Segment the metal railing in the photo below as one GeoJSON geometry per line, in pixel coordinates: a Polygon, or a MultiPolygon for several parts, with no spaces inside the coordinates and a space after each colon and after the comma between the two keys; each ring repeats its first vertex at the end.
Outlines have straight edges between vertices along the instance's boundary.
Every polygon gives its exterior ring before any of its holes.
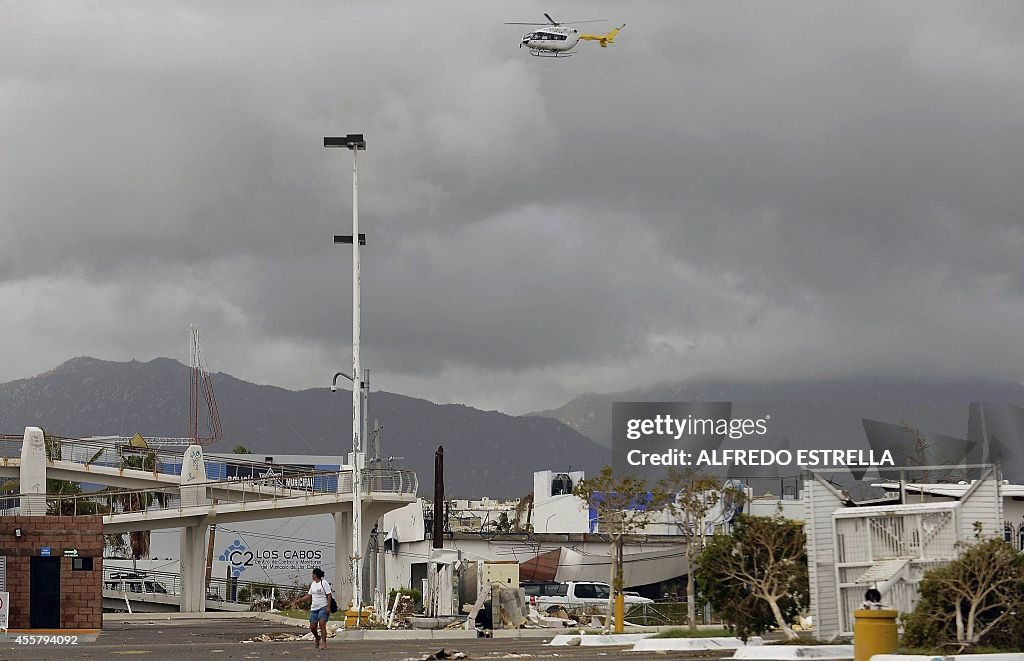
{"type": "MultiPolygon", "coordinates": [[[[250,605],[254,611],[268,607],[271,596],[280,601],[300,596],[306,592],[306,585],[291,585],[275,583],[268,581],[251,581],[211,577],[208,582],[204,579],[205,600],[250,605]]],[[[124,593],[130,600],[133,595],[164,595],[181,597],[182,589],[181,577],[178,573],[147,570],[136,570],[120,567],[103,567],[103,589],[124,593]]]]}
{"type": "MultiPolygon", "coordinates": [[[[180,475],[184,456],[182,450],[157,447],[133,447],[123,439],[87,439],[47,436],[47,442],[53,444],[48,454],[51,460],[65,460],[84,464],[141,470],[172,475],[180,475]]],[[[222,468],[225,474],[216,477],[228,479],[236,475],[242,477],[259,477],[269,472],[288,476],[307,475],[316,471],[308,466],[285,464],[269,464],[262,461],[223,457],[206,453],[207,462],[215,465],[218,471],[222,468]]],[[[0,435],[0,457],[19,458],[22,448],[23,436],[9,435],[0,435]]]]}
{"type": "MultiPolygon", "coordinates": [[[[232,498],[223,502],[242,503],[340,493],[352,494],[352,471],[338,471],[319,471],[297,476],[276,475],[269,477],[212,481],[184,485],[179,489],[140,489],[134,490],[110,489],[84,494],[12,494],[0,497],[0,512],[6,514],[19,507],[22,498],[29,498],[41,508],[44,502],[47,515],[65,516],[130,514],[149,511],[182,509],[187,507],[208,505],[218,489],[232,498]]],[[[367,469],[362,471],[363,493],[382,493],[415,495],[418,488],[418,481],[414,472],[400,469],[367,469]]]]}
{"type": "MultiPolygon", "coordinates": [[[[625,620],[631,624],[643,626],[658,626],[685,625],[689,623],[687,612],[687,601],[675,598],[657,600],[652,603],[625,604],[625,620]]],[[[550,605],[540,607],[549,612],[564,611],[570,618],[586,618],[590,616],[604,616],[608,609],[606,602],[567,607],[563,605],[550,605]]],[[[697,625],[722,624],[722,618],[711,611],[710,607],[697,608],[695,612],[697,625]]]]}

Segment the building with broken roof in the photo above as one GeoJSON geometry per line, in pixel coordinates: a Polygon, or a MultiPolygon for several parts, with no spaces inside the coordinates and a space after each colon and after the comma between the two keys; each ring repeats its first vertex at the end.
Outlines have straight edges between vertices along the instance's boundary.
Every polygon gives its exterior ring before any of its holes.
{"type": "MultiPolygon", "coordinates": [[[[519,564],[519,578],[523,581],[608,581],[611,571],[607,539],[599,527],[596,515],[583,500],[573,494],[573,487],[585,478],[583,472],[536,471],[534,475],[532,496],[514,503],[489,500],[448,502],[445,513],[444,556],[460,561],[513,561],[519,564]]],[[[689,571],[680,525],[666,515],[637,534],[624,547],[625,586],[653,599],[671,595],[682,586],[689,571]]],[[[388,513],[383,520],[385,572],[389,586],[420,588],[428,574],[429,560],[439,555],[432,547],[429,531],[435,507],[422,501],[388,513]]],[[[741,506],[732,507],[723,499],[709,514],[706,520],[708,534],[724,531],[737,512],[769,516],[777,514],[801,520],[804,504],[794,495],[783,499],[772,496],[753,497],[752,492],[741,506]]]]}
{"type": "MultiPolygon", "coordinates": [[[[979,478],[970,482],[943,485],[883,483],[875,485],[887,490],[883,498],[867,502],[856,502],[820,474],[809,473],[804,482],[805,529],[809,562],[810,598],[816,636],[823,639],[853,635],[853,612],[860,607],[867,589],[874,588],[881,592],[883,604],[904,613],[912,610],[917,600],[917,587],[925,572],[955,559],[959,556],[958,544],[976,537],[1006,537],[1013,524],[1006,517],[1015,517],[1019,522],[1024,514],[1024,487],[1003,482],[996,467],[983,469],[979,478]]],[[[1007,541],[1016,542],[1011,534],[1007,541]]]]}

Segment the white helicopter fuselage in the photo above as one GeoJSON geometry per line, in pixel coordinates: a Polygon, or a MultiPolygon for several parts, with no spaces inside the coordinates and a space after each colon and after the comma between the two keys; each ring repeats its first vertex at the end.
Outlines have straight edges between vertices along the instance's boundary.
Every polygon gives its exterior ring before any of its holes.
{"type": "Polygon", "coordinates": [[[525,46],[533,52],[553,53],[555,54],[571,50],[580,41],[580,33],[575,29],[562,26],[540,27],[533,32],[526,34],[522,39],[520,47],[525,46]]]}

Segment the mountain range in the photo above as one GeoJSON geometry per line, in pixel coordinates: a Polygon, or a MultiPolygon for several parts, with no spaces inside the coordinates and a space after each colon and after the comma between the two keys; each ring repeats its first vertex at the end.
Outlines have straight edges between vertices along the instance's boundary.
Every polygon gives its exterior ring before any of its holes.
{"type": "MultiPolygon", "coordinates": [[[[382,456],[397,456],[394,466],[414,469],[420,478],[420,494],[432,494],[435,449],[442,444],[445,450],[445,497],[521,497],[532,491],[532,473],[537,470],[581,469],[592,473],[608,462],[608,451],[556,419],[533,416],[513,416],[457,404],[440,405],[425,400],[382,391],[372,391],[368,403],[370,421],[380,420],[382,456]]],[[[39,426],[51,434],[76,438],[105,435],[188,437],[189,367],[166,357],[148,361],[113,362],[80,356],[38,376],[0,384],[0,434],[21,434],[26,426],[39,426]]],[[[223,430],[222,439],[207,448],[213,452],[230,452],[238,444],[255,453],[338,455],[351,445],[351,390],[321,388],[295,391],[247,382],[219,372],[211,376],[223,430]]]]}
{"type": "MultiPolygon", "coordinates": [[[[732,402],[732,417],[772,416],[769,434],[749,441],[726,441],[723,447],[867,449],[866,421],[920,428],[924,434],[954,442],[968,437],[968,402],[1024,403],[1024,385],[1016,381],[987,379],[857,378],[813,379],[766,384],[748,383],[705,377],[655,385],[618,393],[581,395],[560,407],[518,417],[458,404],[443,404],[383,391],[371,392],[368,418],[382,422],[382,455],[399,457],[393,465],[415,469],[420,479],[422,495],[431,493],[435,448],[444,445],[446,497],[521,497],[532,490],[532,473],[537,470],[584,470],[590,475],[612,460],[612,402],[732,402]]],[[[50,433],[72,438],[99,435],[187,436],[189,367],[167,357],[146,361],[114,362],[80,356],[36,377],[0,384],[0,433],[20,435],[25,426],[40,426],[50,433]]],[[[351,391],[322,388],[297,391],[247,382],[223,373],[212,375],[224,437],[209,450],[229,453],[238,444],[255,453],[340,455],[350,446],[351,391]]],[[[1014,446],[1020,439],[1004,439],[1014,446]]]]}
{"type": "Polygon", "coordinates": [[[758,408],[788,421],[784,433],[793,441],[795,435],[824,447],[846,447],[857,438],[836,435],[837,422],[855,420],[853,434],[863,438],[862,417],[896,423],[903,420],[930,432],[963,437],[967,432],[967,404],[971,402],[1006,402],[1024,406],[1024,384],[1018,381],[987,379],[865,378],[812,379],[770,383],[749,383],[703,377],[659,384],[612,394],[585,393],[558,408],[528,414],[559,420],[606,448],[612,446],[612,402],[734,402],[734,409],[758,408]]]}

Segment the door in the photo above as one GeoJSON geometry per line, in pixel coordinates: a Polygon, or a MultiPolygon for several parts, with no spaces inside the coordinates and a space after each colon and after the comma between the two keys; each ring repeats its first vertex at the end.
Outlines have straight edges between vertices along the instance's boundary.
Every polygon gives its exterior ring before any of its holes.
{"type": "Polygon", "coordinates": [[[44,629],[60,629],[60,557],[32,557],[30,567],[30,627],[44,629]]]}

